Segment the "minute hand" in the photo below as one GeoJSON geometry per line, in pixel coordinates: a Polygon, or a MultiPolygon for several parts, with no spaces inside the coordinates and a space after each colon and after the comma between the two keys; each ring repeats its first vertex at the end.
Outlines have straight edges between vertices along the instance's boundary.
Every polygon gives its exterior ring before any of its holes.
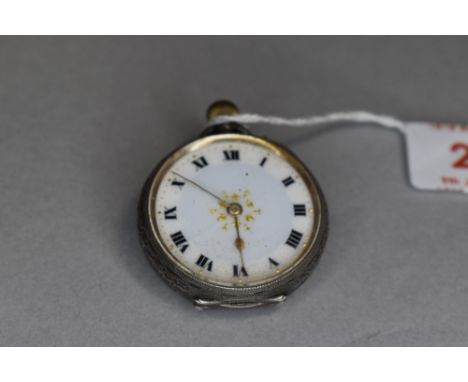
{"type": "Polygon", "coordinates": [[[172,173],[181,178],[185,180],[193,185],[206,193],[207,193],[215,198],[225,205],[227,204],[225,200],[222,199],[222,198],[211,192],[202,186],[190,179],[174,171],[171,171],[172,173]]]}

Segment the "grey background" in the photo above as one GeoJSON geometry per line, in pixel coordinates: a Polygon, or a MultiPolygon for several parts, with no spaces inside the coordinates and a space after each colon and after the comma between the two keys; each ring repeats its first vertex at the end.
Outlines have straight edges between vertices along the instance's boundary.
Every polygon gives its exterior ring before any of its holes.
{"type": "Polygon", "coordinates": [[[151,169],[169,150],[196,136],[203,127],[206,105],[219,98],[234,99],[243,111],[294,117],[346,109],[362,109],[396,115],[407,120],[468,121],[468,40],[463,38],[295,38],[259,37],[74,38],[0,38],[0,345],[188,345],[246,345],[468,345],[468,197],[459,194],[418,192],[409,187],[405,166],[403,138],[393,131],[365,126],[341,126],[326,132],[261,126],[256,131],[288,145],[302,158],[319,179],[330,206],[331,230],[326,252],[312,277],[281,306],[247,311],[195,311],[189,302],[168,288],[150,268],[139,246],[136,228],[136,206],[140,188],[151,169]]]}

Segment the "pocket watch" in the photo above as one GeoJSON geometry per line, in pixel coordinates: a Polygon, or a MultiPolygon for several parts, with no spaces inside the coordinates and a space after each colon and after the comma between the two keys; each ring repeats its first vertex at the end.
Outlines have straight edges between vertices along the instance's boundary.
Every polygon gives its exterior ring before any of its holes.
{"type": "MultiPolygon", "coordinates": [[[[215,307],[246,308],[267,304],[283,302],[290,293],[303,283],[317,263],[326,242],[328,223],[326,202],[317,182],[303,163],[288,149],[267,139],[253,135],[246,127],[237,123],[222,123],[208,126],[199,137],[174,150],[155,167],[144,185],[139,202],[139,231],[141,244],[151,264],[167,284],[193,301],[197,308],[215,307]]],[[[208,121],[214,121],[217,116],[238,114],[237,106],[228,101],[216,101],[207,111],[208,121]]]]}

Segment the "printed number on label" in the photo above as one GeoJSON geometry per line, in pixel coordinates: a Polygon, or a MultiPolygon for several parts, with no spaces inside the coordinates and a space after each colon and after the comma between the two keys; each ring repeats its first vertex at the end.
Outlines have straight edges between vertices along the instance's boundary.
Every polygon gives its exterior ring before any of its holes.
{"type": "Polygon", "coordinates": [[[452,165],[455,168],[459,168],[468,169],[468,144],[460,142],[454,142],[451,147],[451,151],[456,152],[461,151],[462,153],[461,157],[455,161],[452,165]]]}

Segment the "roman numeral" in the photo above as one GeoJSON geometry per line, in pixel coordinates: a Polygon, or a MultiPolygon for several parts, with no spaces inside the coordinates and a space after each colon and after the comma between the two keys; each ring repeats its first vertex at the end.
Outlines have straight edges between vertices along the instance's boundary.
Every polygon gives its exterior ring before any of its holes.
{"type": "Polygon", "coordinates": [[[303,234],[293,229],[290,234],[285,244],[286,244],[294,248],[298,248],[297,247],[300,242],[302,238],[303,234]]]}
{"type": "Polygon", "coordinates": [[[290,176],[282,180],[282,183],[287,187],[292,184],[294,183],[294,179],[290,176]]]}
{"type": "Polygon", "coordinates": [[[227,150],[223,151],[224,156],[225,160],[239,160],[239,151],[237,150],[232,150],[226,151],[227,150]]]}
{"type": "Polygon", "coordinates": [[[245,268],[241,266],[240,268],[238,265],[233,265],[233,273],[234,277],[244,276],[248,276],[248,274],[245,268]]]}
{"type": "Polygon", "coordinates": [[[182,188],[185,184],[185,182],[177,181],[179,180],[174,179],[171,183],[171,185],[179,187],[179,189],[183,189],[182,188]]]}
{"type": "Polygon", "coordinates": [[[176,207],[171,207],[173,208],[167,209],[164,211],[164,215],[166,220],[171,219],[177,219],[176,211],[176,207]]]}
{"type": "Polygon", "coordinates": [[[207,257],[202,254],[201,254],[195,264],[206,270],[211,272],[212,271],[213,261],[212,261],[207,257]]]}
{"type": "Polygon", "coordinates": [[[297,216],[306,216],[306,208],[304,204],[294,204],[294,215],[297,216]]]}
{"type": "Polygon", "coordinates": [[[196,166],[197,170],[200,169],[201,169],[208,165],[208,163],[205,157],[201,156],[201,157],[197,159],[192,161],[192,163],[196,166]]]}
{"type": "Polygon", "coordinates": [[[189,246],[186,239],[182,233],[183,232],[179,231],[175,233],[170,235],[174,243],[179,249],[183,254],[188,247],[189,246]]]}
{"type": "Polygon", "coordinates": [[[276,267],[280,264],[278,262],[271,258],[267,259],[269,260],[270,267],[276,267]]]}
{"type": "Polygon", "coordinates": [[[262,167],[263,167],[266,162],[268,158],[266,157],[264,157],[261,161],[259,165],[262,167]]]}

